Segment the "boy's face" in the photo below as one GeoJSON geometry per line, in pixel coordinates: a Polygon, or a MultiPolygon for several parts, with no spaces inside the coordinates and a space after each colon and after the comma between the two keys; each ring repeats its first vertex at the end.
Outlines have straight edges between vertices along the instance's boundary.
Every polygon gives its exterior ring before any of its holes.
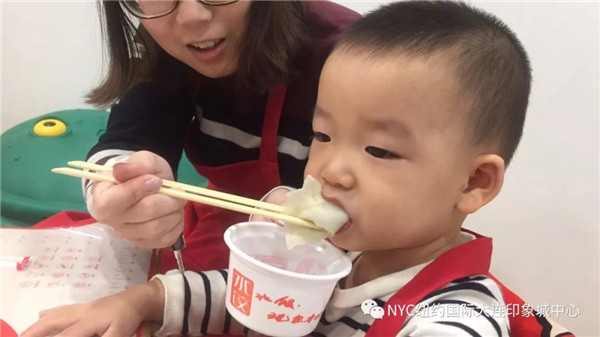
{"type": "Polygon", "coordinates": [[[361,250],[415,249],[437,241],[455,237],[465,216],[454,207],[462,192],[466,189],[474,153],[472,147],[465,145],[461,118],[464,114],[461,96],[457,90],[450,62],[441,57],[424,58],[393,55],[369,58],[363,54],[336,51],[328,60],[321,75],[313,124],[314,136],[305,173],[313,176],[323,184],[323,198],[342,207],[351,219],[350,225],[341,229],[331,240],[343,249],[361,250]]]}

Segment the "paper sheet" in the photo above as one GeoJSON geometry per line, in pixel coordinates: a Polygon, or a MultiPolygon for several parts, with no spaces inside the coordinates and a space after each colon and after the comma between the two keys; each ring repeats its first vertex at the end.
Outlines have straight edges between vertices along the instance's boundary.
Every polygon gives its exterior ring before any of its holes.
{"type": "Polygon", "coordinates": [[[0,228],[0,239],[2,255],[1,280],[2,293],[0,311],[0,318],[10,325],[19,334],[37,320],[39,311],[62,305],[88,301],[124,290],[129,286],[141,283],[147,280],[153,250],[140,248],[131,243],[115,237],[106,225],[96,224],[73,228],[49,229],[22,229],[0,228]],[[31,261],[25,270],[17,270],[15,262],[21,260],[26,256],[30,256],[31,261]]]}

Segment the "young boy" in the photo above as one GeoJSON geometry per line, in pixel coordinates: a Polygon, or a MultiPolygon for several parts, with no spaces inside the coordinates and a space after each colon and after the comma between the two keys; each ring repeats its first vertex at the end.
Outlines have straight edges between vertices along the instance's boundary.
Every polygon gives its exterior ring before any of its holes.
{"type": "MultiPolygon", "coordinates": [[[[464,219],[492,200],[501,191],[505,169],[513,155],[521,137],[530,88],[530,67],[525,51],[513,33],[498,19],[462,4],[451,2],[408,2],[392,3],[368,15],[350,28],[328,59],[322,72],[313,123],[314,137],[305,174],[315,177],[323,186],[323,198],[344,208],[351,222],[330,239],[337,247],[354,252],[353,270],[336,288],[313,336],[362,336],[366,335],[431,336],[467,335],[476,336],[509,336],[511,329],[501,286],[487,275],[491,256],[491,240],[460,229],[464,219]],[[400,303],[418,305],[416,310],[399,322],[388,316],[378,320],[364,314],[360,304],[373,299],[377,305],[400,303]]],[[[232,319],[225,309],[226,271],[188,272],[183,275],[175,272],[162,275],[147,283],[92,303],[48,310],[22,336],[42,336],[58,331],[67,336],[130,336],[141,321],[163,322],[158,335],[214,333],[250,333],[232,319]]],[[[550,326],[545,326],[545,333],[558,333],[550,326]]]]}

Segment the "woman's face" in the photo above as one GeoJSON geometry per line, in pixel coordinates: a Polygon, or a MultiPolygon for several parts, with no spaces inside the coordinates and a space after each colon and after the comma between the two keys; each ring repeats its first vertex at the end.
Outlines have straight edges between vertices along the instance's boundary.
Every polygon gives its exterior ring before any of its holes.
{"type": "Polygon", "coordinates": [[[247,14],[252,3],[248,0],[244,0],[221,6],[209,6],[195,0],[181,0],[176,9],[171,13],[163,17],[151,19],[141,19],[142,24],[159,45],[169,54],[192,68],[203,75],[212,78],[219,78],[233,74],[238,68],[239,45],[245,31],[247,14]]]}

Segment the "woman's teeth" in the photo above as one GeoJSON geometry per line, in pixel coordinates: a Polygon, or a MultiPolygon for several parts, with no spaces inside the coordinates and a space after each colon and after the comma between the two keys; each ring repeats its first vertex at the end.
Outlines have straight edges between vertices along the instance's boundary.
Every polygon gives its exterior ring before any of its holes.
{"type": "Polygon", "coordinates": [[[192,47],[203,50],[209,50],[214,48],[223,40],[221,39],[217,40],[209,41],[201,43],[196,43],[190,44],[192,47]]]}

